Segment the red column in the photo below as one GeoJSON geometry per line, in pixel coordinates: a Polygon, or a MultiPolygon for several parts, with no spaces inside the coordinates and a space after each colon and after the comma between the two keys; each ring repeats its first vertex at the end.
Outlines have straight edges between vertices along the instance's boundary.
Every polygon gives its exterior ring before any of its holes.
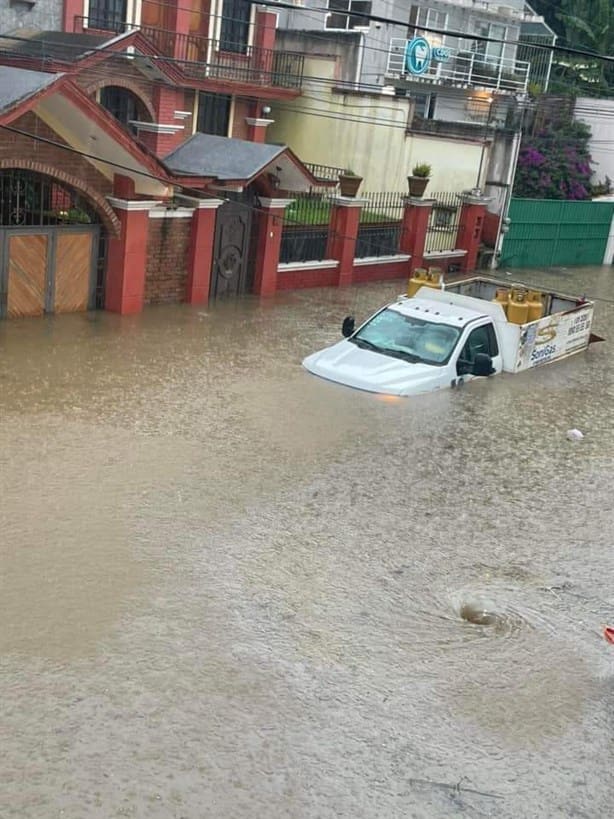
{"type": "Polygon", "coordinates": [[[336,197],[331,212],[329,236],[327,251],[327,258],[333,259],[339,262],[338,273],[338,286],[344,286],[352,283],[354,258],[360,218],[360,212],[366,200],[347,197],[336,197]]]}
{"type": "Polygon", "coordinates": [[[428,226],[430,217],[435,200],[412,198],[408,197],[404,201],[405,205],[401,229],[400,246],[400,252],[410,254],[410,272],[424,266],[424,256],[428,226]]]}
{"type": "Polygon", "coordinates": [[[277,289],[277,275],[279,262],[284,212],[286,207],[295,200],[289,199],[268,199],[260,197],[260,206],[258,216],[258,228],[254,284],[254,293],[264,296],[273,295],[277,289]]]}
{"type": "Polygon", "coordinates": [[[64,32],[83,32],[83,19],[76,20],[77,17],[83,17],[84,13],[84,8],[82,0],[64,0],[62,24],[64,32]]]}
{"type": "Polygon", "coordinates": [[[462,203],[456,245],[456,249],[467,250],[462,267],[463,272],[475,270],[477,262],[478,253],[482,235],[486,210],[486,205],[490,199],[486,197],[464,194],[460,196],[462,203]]]}
{"type": "Polygon", "coordinates": [[[146,123],[137,127],[138,138],[150,151],[160,158],[164,157],[186,140],[186,135],[183,126],[172,125],[168,126],[150,123],[146,123]]]}
{"type": "Polygon", "coordinates": [[[273,53],[275,45],[277,16],[274,12],[264,11],[259,9],[256,13],[255,18],[255,26],[253,46],[253,52],[255,63],[255,67],[259,69],[263,72],[263,80],[266,85],[272,85],[273,53]]]}
{"type": "Polygon", "coordinates": [[[185,97],[182,89],[160,84],[156,84],[153,93],[153,102],[156,114],[156,123],[144,122],[137,126],[139,139],[153,152],[158,156],[163,157],[183,142],[187,137],[183,123],[183,118],[185,106],[185,97]]]}
{"type": "Polygon", "coordinates": [[[119,237],[109,237],[106,282],[105,309],[122,314],[139,313],[142,309],[143,305],[147,252],[147,245],[150,209],[158,204],[156,200],[140,201],[132,201],[113,198],[108,198],[117,214],[121,224],[121,232],[119,237]]]}
{"type": "Polygon", "coordinates": [[[195,207],[192,218],[188,264],[188,274],[185,301],[190,304],[207,304],[209,295],[212,267],[217,209],[224,201],[219,199],[197,200],[186,197],[181,197],[187,204],[195,207]]]}
{"type": "Polygon", "coordinates": [[[274,122],[274,120],[254,117],[246,117],[245,120],[248,126],[247,140],[258,143],[266,143],[266,130],[268,126],[274,122]]]}
{"type": "Polygon", "coordinates": [[[188,50],[188,37],[190,30],[191,9],[188,3],[170,3],[165,7],[166,19],[165,24],[169,31],[176,35],[172,39],[172,56],[177,59],[181,60],[185,60],[189,59],[188,50]]]}

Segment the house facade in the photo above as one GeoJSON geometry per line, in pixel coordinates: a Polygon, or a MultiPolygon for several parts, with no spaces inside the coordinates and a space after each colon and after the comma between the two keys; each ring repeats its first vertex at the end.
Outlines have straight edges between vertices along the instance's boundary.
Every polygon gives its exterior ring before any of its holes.
{"type": "Polygon", "coordinates": [[[0,316],[14,317],[101,307],[124,313],[137,312],[147,303],[170,301],[206,302],[207,298],[265,290],[280,233],[273,216],[283,214],[286,201],[276,190],[280,185],[304,191],[316,181],[295,155],[283,146],[266,146],[267,110],[272,101],[297,97],[302,83],[302,55],[281,52],[275,43],[275,15],[246,3],[187,9],[178,4],[67,2],[36,12],[36,6],[16,4],[5,18],[0,47],[0,181],[3,202],[0,226],[0,316]]]}
{"type": "MultiPolygon", "coordinates": [[[[145,304],[173,301],[203,304],[209,299],[251,292],[268,296],[282,288],[334,284],[402,276],[425,260],[428,207],[396,197],[394,207],[367,208],[364,201],[336,196],[336,178],[327,182],[291,148],[269,141],[276,111],[291,110],[306,89],[306,52],[281,38],[274,12],[240,0],[185,7],[177,3],[66,0],[61,7],[40,6],[40,20],[16,3],[0,40],[0,183],[2,198],[0,226],[0,317],[17,317],[101,307],[123,313],[139,312],[145,304]],[[308,196],[320,191],[323,239],[314,259],[282,262],[288,238],[296,251],[304,225],[288,224],[286,211],[301,194],[308,196]],[[361,226],[361,211],[379,220],[371,234],[361,226]]],[[[444,228],[452,256],[466,266],[476,262],[476,242],[479,204],[472,202],[458,239],[448,223],[444,228]]],[[[406,124],[411,99],[387,95],[406,124]]],[[[340,59],[331,68],[336,72],[348,62],[340,59]]]]}

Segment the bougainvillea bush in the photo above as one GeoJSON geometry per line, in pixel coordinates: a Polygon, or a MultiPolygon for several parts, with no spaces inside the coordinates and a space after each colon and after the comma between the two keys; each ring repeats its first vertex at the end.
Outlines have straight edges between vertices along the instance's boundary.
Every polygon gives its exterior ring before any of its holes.
{"type": "Polygon", "coordinates": [[[573,122],[564,126],[552,127],[533,135],[526,135],[523,139],[519,155],[514,187],[514,196],[524,198],[583,200],[591,198],[591,160],[588,144],[591,134],[589,126],[579,122],[573,122]]]}

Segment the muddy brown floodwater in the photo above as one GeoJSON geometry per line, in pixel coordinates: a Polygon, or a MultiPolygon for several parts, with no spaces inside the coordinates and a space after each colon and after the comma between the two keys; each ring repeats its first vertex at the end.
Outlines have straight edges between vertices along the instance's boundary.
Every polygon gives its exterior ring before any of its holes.
{"type": "Polygon", "coordinates": [[[5,819],[210,819],[470,817],[609,817],[614,799],[614,651],[600,636],[601,623],[614,620],[613,478],[614,290],[610,268],[518,274],[522,280],[598,297],[594,329],[608,338],[585,354],[535,371],[474,382],[462,390],[391,402],[319,380],[300,368],[301,357],[339,338],[340,319],[350,311],[361,319],[402,289],[402,283],[288,293],[266,304],[250,298],[204,310],[181,306],[152,308],[136,318],[99,313],[0,324],[0,818],[5,819]],[[585,432],[583,441],[569,442],[564,433],[573,426],[585,432]]]}

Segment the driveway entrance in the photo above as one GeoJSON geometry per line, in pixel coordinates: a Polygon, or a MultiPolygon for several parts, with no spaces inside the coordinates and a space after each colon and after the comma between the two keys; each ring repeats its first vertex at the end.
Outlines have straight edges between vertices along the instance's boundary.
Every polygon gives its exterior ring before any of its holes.
{"type": "Polygon", "coordinates": [[[2,251],[0,262],[0,316],[11,318],[40,315],[47,313],[83,311],[94,307],[99,227],[57,227],[42,229],[0,229],[0,244],[2,251]]]}
{"type": "Polygon", "coordinates": [[[101,227],[97,212],[73,190],[45,175],[21,169],[10,169],[0,172],[0,317],[14,317],[37,316],[46,313],[83,311],[95,307],[96,279],[101,227]]]}

